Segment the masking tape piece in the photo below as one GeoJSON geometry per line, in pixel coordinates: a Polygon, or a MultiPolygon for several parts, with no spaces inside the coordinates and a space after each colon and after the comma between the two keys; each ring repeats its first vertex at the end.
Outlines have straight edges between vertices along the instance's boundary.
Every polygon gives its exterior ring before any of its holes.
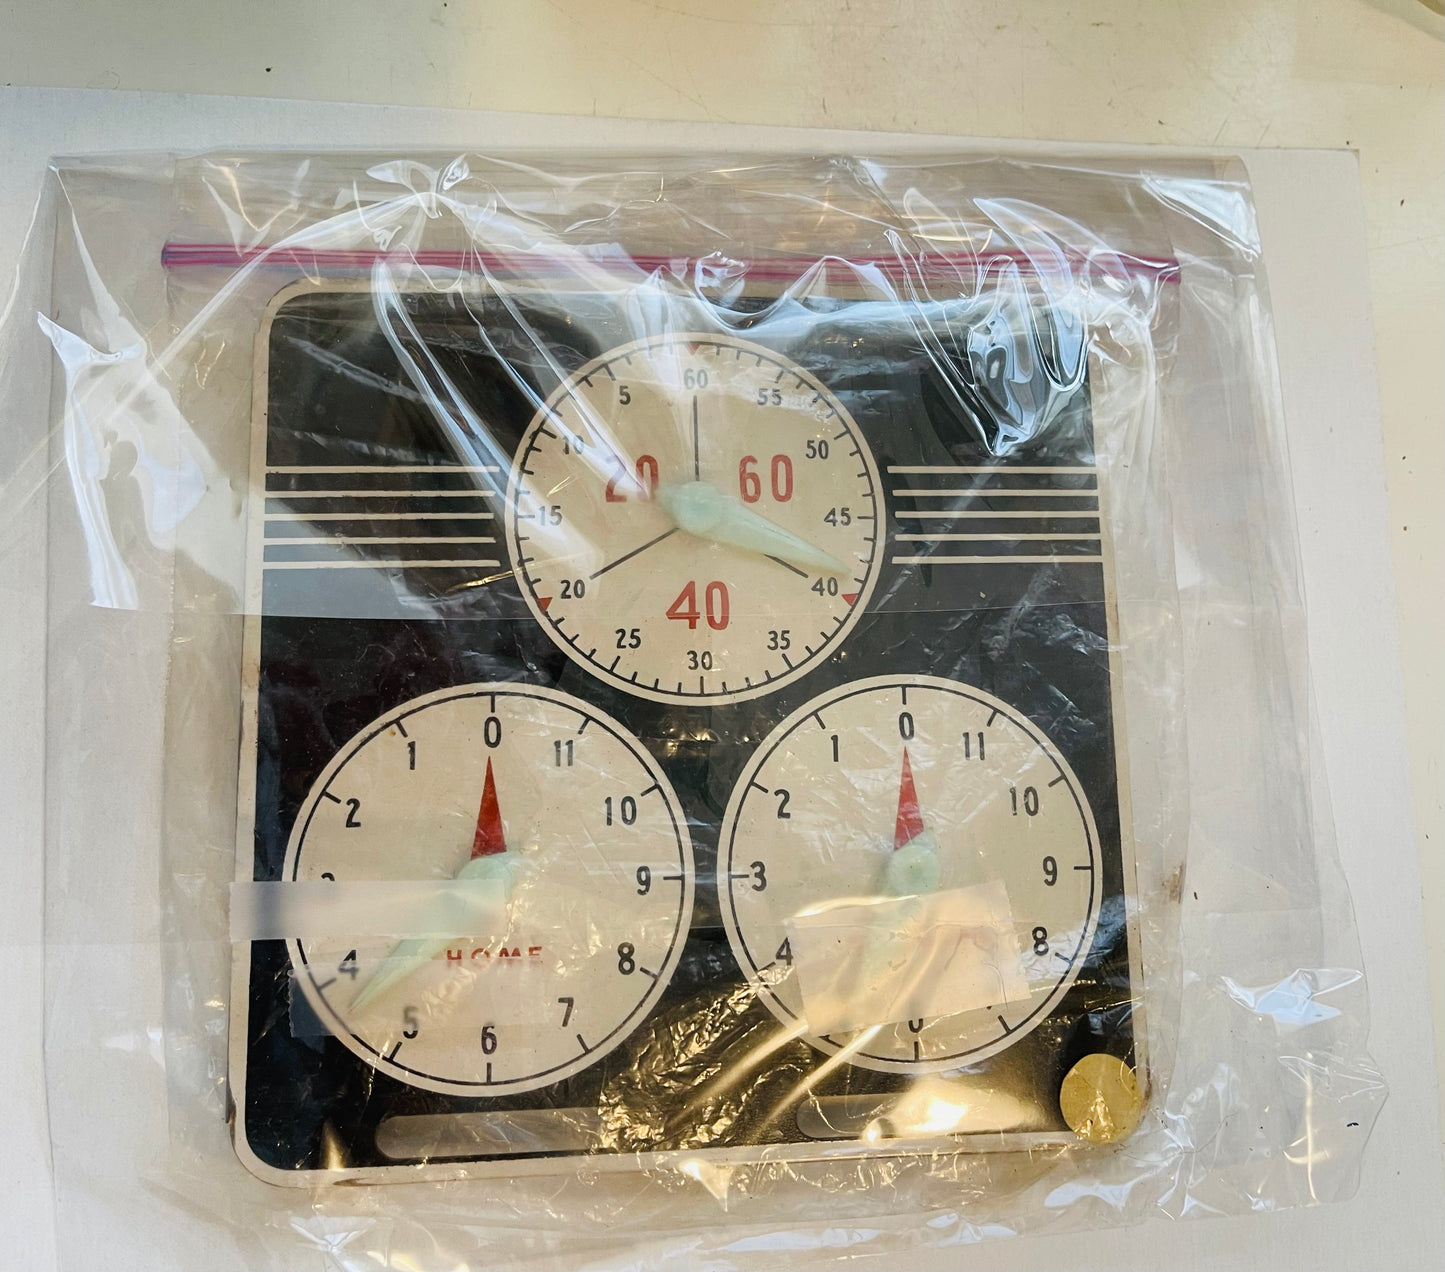
{"type": "Polygon", "coordinates": [[[809,1032],[829,1034],[921,1018],[934,1018],[1026,1000],[1030,995],[1005,884],[997,879],[986,884],[916,896],[843,900],[794,915],[786,924],[809,1032]]]}

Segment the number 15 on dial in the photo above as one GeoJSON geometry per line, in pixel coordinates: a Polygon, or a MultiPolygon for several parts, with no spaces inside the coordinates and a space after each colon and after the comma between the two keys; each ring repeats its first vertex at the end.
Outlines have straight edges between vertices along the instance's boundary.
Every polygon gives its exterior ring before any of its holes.
{"type": "Polygon", "coordinates": [[[539,412],[518,449],[508,493],[507,525],[522,592],[537,619],[561,649],[593,675],[637,695],[663,701],[736,701],[771,691],[803,674],[851,630],[874,587],[879,544],[879,476],[865,440],[841,403],[804,368],[761,346],[730,336],[672,335],[637,341],[610,352],[574,373],[539,412]]]}

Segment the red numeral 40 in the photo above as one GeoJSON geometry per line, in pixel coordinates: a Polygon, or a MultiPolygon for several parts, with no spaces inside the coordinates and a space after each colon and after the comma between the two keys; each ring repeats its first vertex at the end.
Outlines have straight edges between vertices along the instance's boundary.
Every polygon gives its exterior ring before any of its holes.
{"type": "MultiPolygon", "coordinates": [[[[778,502],[787,502],[791,500],[794,487],[793,468],[791,458],[783,453],[772,456],[770,464],[770,481],[772,497],[778,502]]],[[[756,471],[757,457],[746,454],[741,460],[738,468],[740,494],[745,503],[754,503],[760,500],[762,493],[761,479],[756,471]]]]}
{"type": "Polygon", "coordinates": [[[666,611],[666,616],[670,619],[688,622],[690,631],[696,629],[700,619],[705,617],[709,627],[715,630],[724,630],[729,624],[729,596],[727,587],[723,582],[715,581],[706,584],[702,610],[698,607],[697,582],[689,580],[685,585],[679,595],[666,611]]]}

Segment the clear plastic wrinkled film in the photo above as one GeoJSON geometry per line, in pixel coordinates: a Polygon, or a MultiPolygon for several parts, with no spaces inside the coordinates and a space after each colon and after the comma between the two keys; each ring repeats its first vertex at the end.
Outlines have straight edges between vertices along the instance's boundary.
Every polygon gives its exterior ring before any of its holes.
{"type": "Polygon", "coordinates": [[[1261,260],[1247,185],[1225,161],[1070,163],[971,157],[393,156],[279,152],[56,162],[5,331],[12,505],[47,507],[47,1060],[64,1266],[91,1267],[117,1215],[180,1266],[476,1268],[558,1256],[634,1266],[687,1253],[722,1268],[838,1243],[894,1251],[979,1237],[1300,1204],[1348,1195],[1384,1085],[1364,1049],[1368,1006],[1310,734],[1301,604],[1261,260]]]}

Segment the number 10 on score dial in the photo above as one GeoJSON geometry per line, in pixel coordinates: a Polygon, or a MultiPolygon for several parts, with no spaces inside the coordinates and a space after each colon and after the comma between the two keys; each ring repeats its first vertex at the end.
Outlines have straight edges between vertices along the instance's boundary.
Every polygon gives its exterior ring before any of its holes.
{"type": "Polygon", "coordinates": [[[875,584],[879,536],[879,484],[874,458],[844,406],[804,368],[762,346],[728,336],[680,335],[638,341],[614,350],[574,373],[539,412],[519,446],[509,488],[507,526],[523,595],[540,623],[566,654],[604,681],[659,701],[734,701],[766,693],[801,675],[849,632],[875,584]]]}

